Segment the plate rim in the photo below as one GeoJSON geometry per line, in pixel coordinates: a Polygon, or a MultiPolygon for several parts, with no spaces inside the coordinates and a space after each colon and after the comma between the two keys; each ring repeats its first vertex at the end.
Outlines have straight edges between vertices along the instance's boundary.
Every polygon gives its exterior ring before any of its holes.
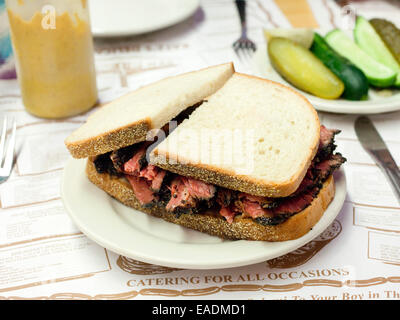
{"type": "MultiPolygon", "coordinates": [[[[112,31],[108,31],[103,29],[95,31],[96,30],[91,22],[91,30],[93,37],[100,38],[110,38],[117,37],[134,36],[141,35],[149,33],[167,28],[177,24],[187,19],[195,13],[199,9],[200,5],[200,0],[191,0],[193,3],[193,5],[190,10],[189,10],[180,16],[167,22],[160,24],[154,27],[150,27],[138,30],[137,29],[129,28],[123,31],[122,30],[112,31]]],[[[89,12],[90,10],[90,3],[89,5],[89,12]]]]}
{"type": "MultiPolygon", "coordinates": [[[[111,251],[129,258],[152,264],[174,268],[193,269],[225,269],[239,267],[263,262],[285,254],[297,249],[319,236],[335,219],[342,209],[344,204],[347,192],[346,176],[343,168],[340,168],[335,175],[335,196],[331,204],[335,203],[337,208],[335,212],[328,217],[324,214],[312,230],[300,238],[294,240],[279,242],[269,242],[265,245],[272,245],[277,246],[290,243],[296,244],[283,252],[276,255],[256,254],[251,258],[244,260],[239,259],[213,263],[209,261],[197,261],[194,263],[187,260],[184,261],[168,260],[154,256],[154,254],[146,255],[134,253],[121,247],[121,244],[115,244],[109,239],[105,240],[101,235],[98,235],[80,221],[77,215],[73,211],[66,197],[66,176],[69,172],[69,168],[72,167],[71,163],[78,165],[78,161],[82,161],[80,169],[84,177],[91,186],[103,194],[109,200],[113,198],[93,184],[87,179],[83,169],[86,165],[87,159],[76,159],[70,158],[64,167],[61,180],[61,198],[64,206],[70,217],[79,230],[94,242],[111,251]]],[[[233,248],[238,247],[239,249],[243,246],[252,245],[260,247],[259,253],[263,248],[265,242],[259,241],[236,240],[232,241],[227,240],[219,243],[207,243],[197,244],[189,243],[190,247],[199,246],[199,250],[204,248],[204,246],[217,246],[230,247],[225,243],[230,243],[233,248]]],[[[176,245],[182,249],[187,244],[177,243],[176,245]]],[[[157,238],[142,234],[141,237],[153,239],[157,238]]],[[[142,214],[146,214],[132,208],[128,208],[142,214]]],[[[161,219],[162,223],[170,223],[165,221],[161,219]]],[[[154,219],[160,219],[155,217],[150,217],[154,219]]],[[[132,226],[129,227],[132,232],[132,226]]],[[[111,201],[119,201],[115,199],[111,201]]],[[[329,211],[329,207],[325,212],[329,211]]],[[[159,239],[154,242],[161,241],[159,239]]]]}

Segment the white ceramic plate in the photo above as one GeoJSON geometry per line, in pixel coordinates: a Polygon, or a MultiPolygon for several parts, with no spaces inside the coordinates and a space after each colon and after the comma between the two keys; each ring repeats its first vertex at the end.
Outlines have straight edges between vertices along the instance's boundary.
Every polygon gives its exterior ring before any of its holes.
{"type": "Polygon", "coordinates": [[[61,191],[63,201],[66,209],[79,229],[91,239],[100,245],[123,256],[153,264],[177,268],[198,269],[211,269],[237,267],[262,262],[283,255],[304,245],[319,235],[330,225],[341,210],[346,194],[346,182],[344,171],[340,170],[335,174],[336,190],[336,196],[320,220],[309,233],[298,239],[284,242],[232,241],[224,240],[170,223],[125,206],[105,193],[90,182],[85,175],[86,160],[71,159],[67,163],[63,173],[61,191]]]}
{"type": "Polygon", "coordinates": [[[254,55],[253,60],[253,73],[261,77],[276,81],[294,88],[307,97],[317,110],[336,113],[351,114],[374,114],[400,110],[400,90],[393,90],[391,97],[385,97],[378,94],[378,91],[371,88],[369,90],[369,99],[365,101],[351,101],[343,99],[330,100],[319,98],[298,89],[293,86],[281,77],[273,68],[270,63],[267,51],[266,45],[259,45],[257,50],[254,55]]]}
{"type": "Polygon", "coordinates": [[[180,22],[191,16],[199,6],[199,0],[112,0],[90,0],[89,5],[92,32],[94,36],[108,37],[134,35],[141,34],[165,28],[180,22]]]}

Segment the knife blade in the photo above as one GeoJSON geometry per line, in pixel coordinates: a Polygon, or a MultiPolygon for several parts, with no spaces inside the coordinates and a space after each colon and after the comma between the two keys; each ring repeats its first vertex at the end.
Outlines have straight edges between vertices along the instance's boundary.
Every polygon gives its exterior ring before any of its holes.
{"type": "Polygon", "coordinates": [[[390,182],[395,195],[400,204],[400,170],[379,133],[369,118],[365,116],[360,116],[355,122],[355,131],[360,142],[363,147],[382,171],[390,182]]]}

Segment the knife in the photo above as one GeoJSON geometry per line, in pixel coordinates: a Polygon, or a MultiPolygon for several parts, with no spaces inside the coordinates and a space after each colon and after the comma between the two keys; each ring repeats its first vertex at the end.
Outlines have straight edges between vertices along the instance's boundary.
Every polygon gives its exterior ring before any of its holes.
{"type": "Polygon", "coordinates": [[[400,203],[400,170],[389,151],[385,143],[369,118],[361,115],[355,122],[355,131],[363,147],[383,172],[390,182],[399,203],[400,203]]]}

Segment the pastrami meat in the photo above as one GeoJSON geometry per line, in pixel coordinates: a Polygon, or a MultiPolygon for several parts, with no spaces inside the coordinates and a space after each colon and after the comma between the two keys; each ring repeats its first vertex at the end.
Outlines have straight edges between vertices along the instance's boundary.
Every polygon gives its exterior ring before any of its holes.
{"type": "Polygon", "coordinates": [[[341,130],[329,129],[322,125],[320,131],[320,138],[318,151],[298,188],[291,196],[283,198],[271,198],[256,196],[237,191],[215,186],[196,179],[185,177],[166,171],[147,162],[146,158],[147,142],[128,147],[99,156],[94,161],[98,173],[107,173],[119,176],[124,176],[129,182],[134,192],[136,197],[143,206],[159,206],[178,216],[182,214],[199,214],[210,207],[214,209],[231,224],[238,215],[245,218],[249,218],[263,225],[276,225],[282,223],[295,214],[307,208],[318,195],[323,184],[335,170],[339,168],[346,160],[340,153],[334,153],[336,146],[333,139],[341,130]]]}

